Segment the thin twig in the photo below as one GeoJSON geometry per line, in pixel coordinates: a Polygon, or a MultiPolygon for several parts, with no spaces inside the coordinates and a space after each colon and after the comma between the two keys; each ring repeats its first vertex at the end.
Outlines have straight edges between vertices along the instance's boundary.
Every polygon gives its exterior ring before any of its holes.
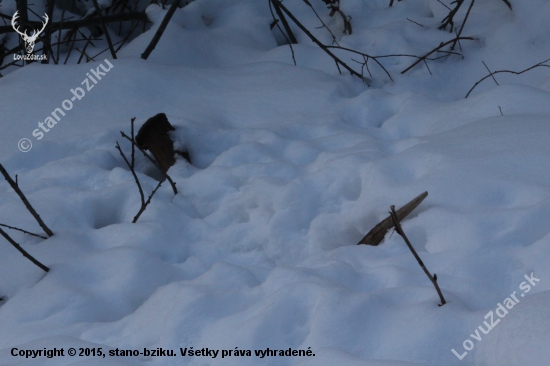
{"type": "Polygon", "coordinates": [[[74,33],[72,33],[70,37],[72,38],[72,44],[70,44],[70,39],[68,40],[67,45],[69,48],[66,58],[64,62],[64,65],[66,65],[69,59],[73,49],[75,48],[76,39],[77,35],[75,31],[74,33]]]}
{"type": "Polygon", "coordinates": [[[97,4],[97,0],[93,0],[93,3],[96,10],[97,14],[101,21],[101,26],[106,39],[113,59],[117,59],[116,53],[113,46],[103,15],[101,13],[101,7],[100,9],[98,2],[97,4]]]}
{"type": "Polygon", "coordinates": [[[466,99],[474,89],[482,82],[486,79],[500,73],[510,73],[516,75],[520,75],[526,72],[536,68],[539,67],[550,67],[550,65],[546,65],[545,63],[550,61],[550,59],[546,60],[538,63],[528,68],[518,72],[509,70],[500,70],[492,72],[481,79],[477,82],[475,84],[468,92],[465,97],[466,99]]]}
{"type": "Polygon", "coordinates": [[[493,79],[497,86],[498,84],[499,86],[499,84],[489,68],[488,67],[484,61],[482,61],[483,64],[493,79]]]}
{"type": "Polygon", "coordinates": [[[426,67],[429,72],[430,75],[433,75],[430,69],[426,60],[425,58],[423,61],[426,67]]]}
{"type": "Polygon", "coordinates": [[[130,169],[131,172],[134,178],[139,191],[140,196],[142,205],[143,205],[145,201],[144,196],[143,190],[140,183],[135,171],[133,164],[130,164],[122,150],[118,142],[117,141],[116,146],[116,147],[119,151],[125,162],[130,169]]]}
{"type": "Polygon", "coordinates": [[[456,38],[453,38],[452,40],[442,43],[437,47],[421,57],[415,62],[410,66],[401,72],[401,75],[405,73],[416,66],[416,65],[424,60],[433,53],[438,51],[449,44],[457,41],[458,40],[475,40],[475,38],[471,37],[460,37],[456,38]]]}
{"type": "Polygon", "coordinates": [[[280,7],[297,26],[315,43],[324,51],[338,63],[342,66],[347,70],[353,75],[359,78],[363,81],[369,86],[373,83],[371,80],[365,77],[354,70],[330,51],[327,47],[311,34],[308,29],[299,22],[297,18],[295,18],[293,14],[278,0],[272,0],[277,2],[280,7]]]}
{"type": "Polygon", "coordinates": [[[314,13],[319,21],[321,22],[322,26],[321,28],[325,28],[330,34],[333,40],[333,44],[339,45],[338,41],[337,41],[335,36],[330,29],[324,22],[318,14],[314,8],[309,1],[310,0],[303,0],[311,9],[314,13]]]}
{"type": "Polygon", "coordinates": [[[33,257],[26,251],[16,242],[2,229],[0,227],[0,235],[1,235],[17,249],[22,255],[28,259],[37,266],[46,272],[49,272],[49,268],[44,265],[33,257]]]}
{"type": "Polygon", "coordinates": [[[141,151],[145,157],[151,161],[161,172],[169,182],[172,187],[174,194],[177,194],[177,190],[176,185],[170,177],[149,154],[142,149],[136,142],[129,137],[123,132],[121,130],[121,135],[125,138],[127,139],[141,151]]]}
{"type": "MultiPolygon", "coordinates": [[[[62,11],[61,19],[58,33],[58,42],[62,41],[61,37],[63,22],[64,22],[65,8],[63,8],[62,11]]],[[[57,48],[57,54],[55,58],[54,56],[54,64],[58,64],[60,60],[60,45],[58,45],[57,48]]],[[[50,29],[51,27],[53,32],[53,28],[50,26],[50,29]]]]}
{"type": "Polygon", "coordinates": [[[90,59],[90,56],[87,54],[85,52],[88,46],[91,42],[92,36],[93,38],[93,34],[94,33],[90,32],[90,35],[85,44],[82,51],[81,50],[81,54],[77,62],[79,65],[84,55],[86,55],[87,59],[87,63],[90,59]]]}
{"type": "Polygon", "coordinates": [[[42,236],[38,234],[32,233],[22,229],[3,224],[0,224],[0,226],[5,227],[9,229],[16,230],[32,236],[39,237],[43,239],[49,239],[46,237],[42,236]]]}
{"type": "MultiPolygon", "coordinates": [[[[51,47],[51,36],[52,32],[50,28],[48,26],[45,31],[45,33],[43,41],[43,52],[46,56],[46,58],[41,62],[44,64],[48,64],[49,60],[48,59],[49,55],[53,54],[51,47]]],[[[48,0],[47,3],[47,9],[46,14],[48,17],[48,19],[52,19],[55,6],[55,0],[48,0]]]]}
{"type": "Polygon", "coordinates": [[[176,10],[180,4],[181,0],[175,0],[167,12],[151,41],[141,56],[142,59],[147,60],[147,59],[156,46],[176,10]]]}
{"type": "MultiPolygon", "coordinates": [[[[135,164],[135,148],[134,144],[132,144],[131,157],[131,167],[134,168],[135,164]]],[[[136,118],[137,117],[133,117],[131,120],[131,137],[132,141],[135,141],[134,128],[134,122],[136,118]]]]}
{"type": "Polygon", "coordinates": [[[20,189],[17,182],[14,181],[5,169],[1,163],[0,165],[0,171],[6,180],[18,195],[23,202],[27,209],[35,219],[48,236],[49,237],[54,235],[52,231],[47,227],[38,214],[34,209],[23,193],[20,189]]]}
{"type": "Polygon", "coordinates": [[[298,43],[284,15],[281,11],[280,4],[279,0],[269,0],[275,9],[276,12],[286,31],[289,41],[290,39],[290,43],[296,44],[298,43]]]}
{"type": "Polygon", "coordinates": [[[140,209],[139,211],[134,218],[132,222],[132,223],[136,223],[139,218],[151,201],[152,197],[161,186],[163,182],[159,182],[157,186],[152,192],[148,198],[147,201],[142,204],[140,209]]]}
{"type": "Polygon", "coordinates": [[[451,11],[451,8],[445,4],[440,0],[436,0],[445,7],[450,11],[451,11]]]}
{"type": "MultiPolygon", "coordinates": [[[[138,188],[140,194],[141,204],[140,209],[133,219],[132,223],[136,223],[140,216],[144,212],[151,201],[152,197],[161,186],[163,182],[159,182],[157,186],[148,197],[147,201],[145,201],[143,190],[134,168],[134,160],[133,156],[134,152],[134,147],[132,147],[132,162],[130,163],[117,142],[116,148],[118,149],[125,162],[129,168],[134,178],[138,188]]],[[[133,135],[133,127],[132,129],[132,137],[133,135]]]]}
{"type": "Polygon", "coordinates": [[[118,52],[122,47],[128,40],[131,36],[134,31],[140,23],[139,21],[136,21],[135,25],[133,25],[129,32],[126,36],[122,41],[115,51],[118,52]]]}
{"type": "Polygon", "coordinates": [[[475,0],[472,0],[466,14],[464,19],[461,25],[460,29],[456,35],[456,40],[451,47],[451,50],[454,50],[459,39],[461,35],[468,18],[472,8],[475,2],[475,0]]]}
{"type": "MultiPolygon", "coordinates": [[[[391,75],[388,71],[377,59],[378,58],[384,57],[403,56],[408,56],[410,55],[394,55],[378,56],[374,56],[364,53],[351,49],[345,47],[337,46],[326,46],[326,48],[331,49],[338,49],[357,54],[362,56],[366,58],[365,65],[369,58],[374,60],[383,70],[392,81],[393,81],[391,75]]],[[[417,57],[415,56],[410,56],[412,57],[417,57]]]]}
{"type": "Polygon", "coordinates": [[[403,230],[398,219],[397,215],[395,211],[395,205],[390,206],[391,210],[390,214],[394,223],[395,229],[399,235],[403,238],[409,248],[419,264],[434,286],[441,300],[441,304],[437,304],[442,307],[446,302],[441,291],[437,282],[437,275],[432,276],[425,266],[423,262],[408,239],[403,230]]]}
{"type": "Polygon", "coordinates": [[[454,2],[456,3],[455,7],[451,10],[450,11],[448,15],[443,19],[442,24],[439,28],[441,30],[445,30],[448,24],[449,26],[450,24],[450,31],[448,32],[452,32],[454,25],[453,19],[456,14],[462,5],[464,1],[465,0],[455,0],[454,2]]]}
{"type": "Polygon", "coordinates": [[[411,22],[424,28],[425,27],[421,24],[408,18],[406,18],[407,20],[411,22]]]}
{"type": "MultiPolygon", "coordinates": [[[[140,193],[141,205],[140,209],[133,219],[132,223],[136,223],[141,215],[145,210],[151,201],[152,197],[161,186],[162,182],[159,182],[157,186],[148,197],[147,201],[145,201],[143,190],[139,180],[135,171],[135,146],[138,146],[135,142],[134,135],[134,125],[135,117],[131,119],[131,139],[132,145],[131,158],[131,162],[129,162],[122,150],[118,142],[116,143],[116,147],[119,151],[125,162],[129,168],[133,176],[138,187],[139,193],[140,193]]],[[[124,137],[128,138],[122,131],[124,137]]]]}
{"type": "Polygon", "coordinates": [[[274,21],[271,26],[271,30],[274,26],[278,26],[277,27],[287,42],[288,45],[291,51],[292,58],[295,66],[297,65],[293,48],[291,40],[288,37],[278,24],[279,20],[275,18],[275,16],[273,12],[272,4],[271,0],[268,0],[269,5],[271,14],[274,21]]]}

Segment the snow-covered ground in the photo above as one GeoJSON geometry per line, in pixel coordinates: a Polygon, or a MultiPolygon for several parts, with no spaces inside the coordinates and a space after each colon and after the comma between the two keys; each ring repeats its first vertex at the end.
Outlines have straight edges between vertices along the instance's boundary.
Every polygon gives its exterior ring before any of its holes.
{"type": "MultiPolygon", "coordinates": [[[[501,74],[480,84],[466,100],[466,92],[490,69],[522,70],[550,57],[550,0],[511,1],[513,12],[500,0],[477,0],[462,34],[478,40],[461,42],[463,58],[455,55],[400,73],[415,60],[407,56],[381,59],[394,81],[372,63],[373,87],[349,75],[340,75],[332,60],[296,27],[292,27],[300,43],[293,46],[297,67],[276,28],[270,31],[271,17],[267,0],[197,0],[178,11],[148,61],[139,58],[166,12],[159,7],[148,8],[153,27],[121,50],[116,61],[107,53],[94,63],[61,66],[36,64],[3,70],[0,80],[0,159],[55,235],[45,240],[6,229],[15,240],[51,270],[46,275],[4,240],[0,244],[0,355],[0,365],[301,365],[399,366],[412,365],[546,366],[550,357],[550,143],[550,68],[539,68],[519,76],[501,74]],[[176,128],[177,141],[189,149],[193,166],[180,159],[169,171],[179,190],[176,196],[165,182],[137,223],[131,223],[141,204],[134,179],[115,146],[117,140],[128,155],[130,147],[118,131],[129,133],[132,116],[138,125],[162,111],[176,128]],[[401,206],[425,190],[430,194],[402,225],[429,270],[436,273],[447,304],[440,308],[438,295],[400,236],[390,230],[380,247],[355,245],[371,228],[388,215],[390,205],[401,206]],[[91,70],[113,66],[40,140],[32,135],[40,123],[73,94],[91,70]],[[175,356],[109,356],[109,350],[174,350],[175,356]],[[12,356],[22,350],[46,350],[64,348],[64,355],[56,358],[12,356]],[[266,350],[310,350],[307,356],[264,355],[266,350]],[[180,356],[180,349],[217,351],[217,356],[180,356]],[[78,357],[78,349],[101,349],[106,356],[78,357]],[[17,148],[22,137],[31,140],[33,149],[24,153],[17,148]],[[77,349],[77,356],[67,356],[70,347],[77,349]]],[[[353,35],[343,35],[343,21],[329,15],[322,0],[310,0],[342,45],[374,55],[399,54],[421,55],[454,36],[436,28],[448,11],[438,0],[403,0],[388,8],[389,0],[341,0],[342,11],[352,17],[353,35]]],[[[0,223],[42,232],[6,181],[0,183],[0,223]]],[[[285,0],[284,4],[324,42],[331,43],[330,35],[303,1],[285,0]]],[[[138,155],[137,172],[148,195],[160,177],[148,160],[138,155]]],[[[349,55],[337,53],[359,71],[349,55]]],[[[14,3],[4,0],[3,13],[14,3]]],[[[456,19],[464,19],[465,4],[456,19]]]]}

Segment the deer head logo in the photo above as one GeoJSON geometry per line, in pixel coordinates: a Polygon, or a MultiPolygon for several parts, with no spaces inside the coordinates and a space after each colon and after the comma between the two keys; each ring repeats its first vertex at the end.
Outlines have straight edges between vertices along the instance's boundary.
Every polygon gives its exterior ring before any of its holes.
{"type": "Polygon", "coordinates": [[[11,24],[13,28],[17,33],[21,35],[22,38],[25,43],[26,52],[30,54],[34,49],[35,43],[38,37],[44,30],[47,24],[49,19],[46,13],[44,17],[43,28],[38,31],[35,30],[31,36],[27,35],[27,31],[23,32],[19,31],[19,25],[16,28],[15,21],[18,17],[18,12],[17,10],[12,18],[11,24]]]}

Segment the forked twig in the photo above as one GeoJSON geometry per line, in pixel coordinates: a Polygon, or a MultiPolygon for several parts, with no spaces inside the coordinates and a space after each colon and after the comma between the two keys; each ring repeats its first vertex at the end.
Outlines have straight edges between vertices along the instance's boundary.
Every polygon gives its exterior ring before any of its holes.
{"type": "Polygon", "coordinates": [[[326,53],[338,64],[345,68],[347,70],[353,75],[359,78],[369,86],[372,84],[372,81],[351,68],[334,54],[322,43],[315,37],[311,33],[305,26],[301,24],[295,16],[282,4],[280,0],[272,0],[278,3],[278,5],[281,9],[306,35],[326,53]]]}
{"type": "MultiPolygon", "coordinates": [[[[32,206],[23,193],[19,187],[17,182],[13,180],[9,174],[5,169],[1,163],[0,166],[0,171],[6,180],[18,195],[28,210],[35,219],[46,234],[50,237],[54,235],[53,233],[46,225],[32,206]]],[[[17,175],[16,178],[17,180],[17,175]]]]}
{"type": "Polygon", "coordinates": [[[133,223],[137,222],[137,221],[141,215],[145,210],[151,201],[152,197],[161,186],[163,182],[159,182],[157,186],[148,197],[147,201],[143,202],[142,200],[142,204],[140,209],[134,218],[132,222],[133,223]]]}
{"type": "MultiPolygon", "coordinates": [[[[135,142],[134,129],[134,125],[135,117],[131,119],[131,137],[130,141],[132,142],[131,158],[131,162],[129,162],[122,150],[118,142],[116,143],[116,147],[120,153],[131,172],[134,178],[140,194],[141,205],[140,209],[133,219],[132,223],[136,223],[139,218],[144,211],[150,203],[152,198],[157,191],[161,187],[162,183],[160,181],[156,187],[149,196],[146,201],[143,190],[139,180],[135,171],[135,146],[139,147],[135,142]]],[[[122,131],[121,133],[126,137],[122,131]]]]}
{"type": "Polygon", "coordinates": [[[443,18],[442,25],[438,28],[441,30],[445,30],[448,25],[450,25],[450,29],[449,32],[453,32],[452,31],[454,27],[454,17],[464,2],[464,0],[457,0],[453,2],[455,2],[455,6],[444,19],[443,18]]]}
{"type": "Polygon", "coordinates": [[[140,150],[146,158],[150,160],[162,173],[164,176],[169,182],[172,187],[174,194],[177,194],[177,190],[176,185],[170,177],[159,165],[155,160],[136,143],[134,139],[132,139],[126,135],[123,131],[121,131],[121,135],[128,140],[140,150]]]}
{"type": "Polygon", "coordinates": [[[22,255],[28,259],[33,263],[46,272],[49,272],[49,268],[44,265],[33,257],[26,251],[16,242],[2,229],[0,227],[0,235],[1,235],[17,249],[22,255]]]}

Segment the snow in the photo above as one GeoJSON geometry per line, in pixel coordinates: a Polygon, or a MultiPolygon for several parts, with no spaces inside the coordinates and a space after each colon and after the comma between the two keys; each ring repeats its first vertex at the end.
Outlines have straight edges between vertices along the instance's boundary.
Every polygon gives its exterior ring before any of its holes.
{"type": "MultiPolygon", "coordinates": [[[[1,161],[55,235],[46,240],[5,229],[21,246],[52,270],[45,274],[4,241],[0,245],[0,365],[276,365],[410,366],[415,365],[545,365],[550,357],[548,325],[550,237],[550,144],[550,73],[545,67],[517,76],[501,74],[480,84],[466,100],[466,92],[487,73],[482,60],[492,69],[521,70],[550,57],[547,19],[550,1],[513,2],[512,13],[501,0],[477,0],[463,33],[479,40],[462,42],[463,59],[457,56],[421,64],[405,74],[399,74],[415,60],[405,57],[381,59],[395,81],[372,64],[374,85],[370,88],[353,76],[339,74],[332,60],[293,25],[299,44],[293,45],[297,66],[274,28],[266,1],[238,0],[197,0],[177,11],[148,61],[139,59],[167,10],[151,4],[146,11],[154,26],[122,49],[116,61],[106,52],[94,62],[77,65],[75,59],[63,66],[35,64],[3,70],[0,81],[1,119],[1,161]],[[141,204],[134,179],[115,146],[117,140],[127,155],[131,148],[118,131],[130,132],[130,119],[137,116],[136,127],[161,111],[175,127],[176,145],[188,147],[193,166],[180,159],[168,172],[179,188],[176,196],[165,182],[135,225],[131,223],[141,204]],[[435,273],[448,304],[438,308],[439,296],[399,235],[390,230],[379,247],[354,245],[375,225],[387,216],[391,204],[399,208],[425,190],[430,195],[403,223],[403,228],[430,272],[435,273]],[[107,63],[114,65],[39,141],[31,133],[83,83],[89,73],[107,63]],[[113,350],[173,349],[178,356],[68,357],[69,347],[113,350]],[[29,358],[11,355],[13,350],[65,349],[65,356],[29,358]],[[254,350],[311,350],[315,356],[255,356],[254,350]],[[180,348],[220,350],[218,357],[180,356],[180,348]],[[501,319],[495,309],[515,292],[520,301],[501,319]],[[490,311],[501,322],[485,335],[480,330],[490,311]],[[24,154],[16,146],[22,137],[32,141],[32,149],[24,154]],[[221,356],[221,351],[250,350],[253,356],[221,356]],[[527,292],[521,289],[527,275],[540,280],[527,292]],[[467,339],[474,345],[460,361],[451,350],[463,355],[467,339]]],[[[389,1],[341,0],[342,10],[352,17],[353,35],[344,35],[339,17],[329,17],[323,2],[310,0],[343,46],[378,55],[397,53],[421,55],[453,36],[436,28],[448,10],[435,0],[403,0],[388,8],[389,1]]],[[[0,223],[42,233],[39,227],[6,181],[0,182],[0,223]]],[[[285,1],[285,5],[325,43],[332,39],[303,1],[285,1]]],[[[147,196],[162,176],[138,153],[135,168],[147,196]]],[[[3,9],[15,9],[12,1],[4,0],[3,9]]],[[[337,53],[355,67],[349,55],[337,53]]]]}

